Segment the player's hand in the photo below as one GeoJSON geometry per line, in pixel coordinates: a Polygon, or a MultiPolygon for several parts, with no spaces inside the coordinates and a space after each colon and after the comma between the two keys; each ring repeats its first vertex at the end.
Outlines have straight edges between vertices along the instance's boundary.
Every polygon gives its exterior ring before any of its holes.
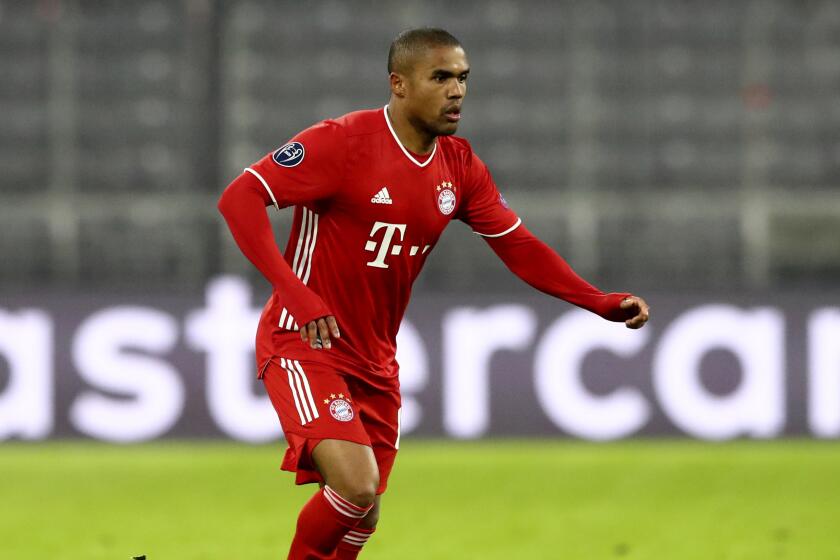
{"type": "Polygon", "coordinates": [[[331,349],[331,336],[337,339],[340,338],[340,332],[335,317],[331,315],[310,322],[302,327],[300,329],[301,340],[305,343],[309,344],[312,349],[331,349]]]}
{"type": "Polygon", "coordinates": [[[642,298],[635,296],[630,296],[623,299],[619,306],[625,312],[628,318],[624,323],[628,328],[635,329],[641,328],[649,320],[650,309],[648,305],[642,298]]]}

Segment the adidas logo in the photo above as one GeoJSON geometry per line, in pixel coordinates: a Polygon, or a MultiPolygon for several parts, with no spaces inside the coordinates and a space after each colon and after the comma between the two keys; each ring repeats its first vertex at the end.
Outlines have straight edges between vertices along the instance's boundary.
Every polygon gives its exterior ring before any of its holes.
{"type": "Polygon", "coordinates": [[[375,204],[392,204],[393,202],[388,192],[387,187],[383,187],[382,189],[371,198],[371,202],[375,204]]]}

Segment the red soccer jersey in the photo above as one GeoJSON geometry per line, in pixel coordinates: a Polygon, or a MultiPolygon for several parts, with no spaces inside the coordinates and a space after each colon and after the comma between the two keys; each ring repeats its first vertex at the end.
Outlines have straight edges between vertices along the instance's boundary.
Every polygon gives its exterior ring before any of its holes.
{"type": "Polygon", "coordinates": [[[282,292],[276,289],[263,310],[257,334],[257,358],[260,366],[273,356],[326,361],[340,369],[364,376],[396,376],[396,336],[416,277],[447,224],[454,218],[464,221],[479,235],[495,237],[515,230],[522,222],[504,203],[484,163],[473,153],[468,141],[452,136],[438,137],[432,154],[421,162],[401,145],[384,109],[358,111],[317,124],[294,137],[292,141],[245,170],[260,180],[277,208],[295,206],[294,219],[284,257],[299,279],[320,297],[337,320],[342,335],[329,350],[313,350],[301,342],[297,323],[282,292]]]}

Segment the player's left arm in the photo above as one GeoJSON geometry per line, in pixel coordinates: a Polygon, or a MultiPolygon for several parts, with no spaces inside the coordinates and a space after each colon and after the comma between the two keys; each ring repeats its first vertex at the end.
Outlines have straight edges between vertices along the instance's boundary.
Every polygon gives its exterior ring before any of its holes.
{"type": "Polygon", "coordinates": [[[628,328],[640,328],[647,322],[650,312],[649,306],[642,298],[628,293],[605,293],[587,282],[577,274],[564,259],[527,229],[501,196],[486,166],[476,155],[471,152],[465,166],[464,181],[465,191],[457,217],[471,226],[474,231],[484,239],[512,272],[538,290],[593,312],[610,321],[624,322],[628,328]]]}
{"type": "Polygon", "coordinates": [[[484,236],[487,243],[513,273],[533,287],[543,292],[593,312],[610,321],[623,322],[628,328],[637,329],[643,326],[649,319],[650,309],[647,303],[640,297],[627,293],[604,293],[579,276],[563,258],[529,231],[524,225],[519,225],[516,229],[504,235],[496,237],[484,236]]]}

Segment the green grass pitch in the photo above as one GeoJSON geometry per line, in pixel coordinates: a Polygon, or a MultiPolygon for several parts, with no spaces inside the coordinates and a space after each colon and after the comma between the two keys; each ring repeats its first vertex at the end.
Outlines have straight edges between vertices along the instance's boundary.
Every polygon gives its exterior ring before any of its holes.
{"type": "MultiPolygon", "coordinates": [[[[383,503],[381,525],[361,556],[369,560],[456,559],[549,559],[762,560],[782,558],[809,560],[840,559],[840,446],[835,442],[806,441],[709,443],[649,440],[596,444],[569,441],[501,440],[470,443],[433,442],[405,439],[383,503]]],[[[14,560],[121,560],[145,553],[148,560],[284,559],[298,509],[315,487],[294,487],[291,475],[279,471],[282,444],[254,447],[229,443],[168,442],[133,446],[111,446],[83,441],[39,444],[4,443],[0,449],[0,558],[14,560]]]]}

